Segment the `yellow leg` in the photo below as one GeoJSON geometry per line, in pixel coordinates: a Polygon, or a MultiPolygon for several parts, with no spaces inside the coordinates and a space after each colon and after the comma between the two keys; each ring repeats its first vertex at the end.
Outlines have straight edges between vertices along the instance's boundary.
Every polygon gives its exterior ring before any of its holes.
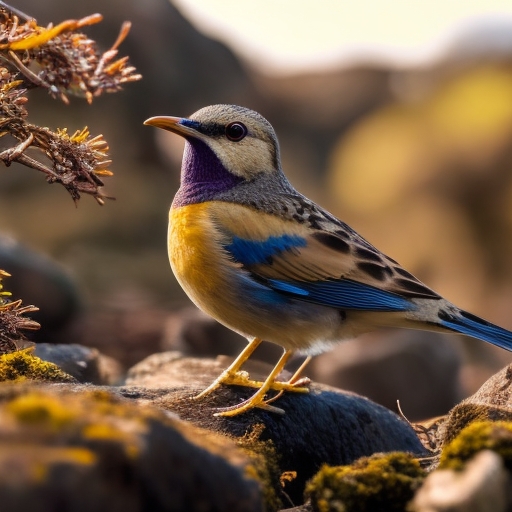
{"type": "Polygon", "coordinates": [[[234,416],[242,413],[255,407],[260,407],[272,410],[275,412],[283,412],[282,410],[268,405],[266,404],[264,399],[266,394],[272,387],[276,378],[283,369],[287,361],[294,351],[288,350],[283,353],[283,354],[270,374],[257,392],[248,399],[238,405],[231,407],[222,409],[214,416],[234,416]]]}
{"type": "MultiPolygon", "coordinates": [[[[254,338],[244,349],[228,368],[222,372],[218,378],[208,387],[193,398],[199,399],[209,394],[218,388],[223,384],[228,385],[236,385],[260,389],[265,383],[261,381],[250,380],[246,373],[240,372],[240,368],[250,357],[256,349],[263,341],[258,338],[254,338]]],[[[280,392],[287,391],[303,393],[310,391],[304,387],[299,387],[306,385],[310,381],[298,382],[293,381],[299,372],[300,368],[288,382],[272,382],[270,389],[280,392]]],[[[305,367],[304,363],[301,368],[305,367]]]]}
{"type": "Polygon", "coordinates": [[[234,384],[237,379],[237,373],[241,367],[250,357],[257,347],[261,344],[262,340],[258,338],[254,338],[243,350],[228,368],[222,372],[218,378],[208,387],[196,396],[193,398],[197,399],[201,398],[209,394],[223,384],[234,384]]]}
{"type": "MultiPolygon", "coordinates": [[[[281,383],[292,387],[296,389],[303,389],[299,386],[304,386],[310,384],[310,379],[306,377],[300,378],[301,374],[312,358],[312,356],[308,356],[287,382],[281,383]]],[[[275,396],[270,399],[265,401],[267,405],[275,401],[283,395],[285,389],[281,389],[275,396]]],[[[276,389],[274,386],[272,389],[276,389]]],[[[291,389],[287,389],[288,391],[291,389]]]]}

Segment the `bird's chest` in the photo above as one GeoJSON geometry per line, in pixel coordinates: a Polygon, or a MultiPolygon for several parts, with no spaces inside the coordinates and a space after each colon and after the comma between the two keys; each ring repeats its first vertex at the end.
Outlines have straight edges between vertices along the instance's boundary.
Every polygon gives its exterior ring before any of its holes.
{"type": "Polygon", "coordinates": [[[217,294],[224,285],[226,266],[225,256],[220,249],[217,231],[209,215],[207,203],[200,203],[171,209],[169,214],[168,251],[171,267],[179,283],[194,302],[199,303],[205,298],[217,294]]]}

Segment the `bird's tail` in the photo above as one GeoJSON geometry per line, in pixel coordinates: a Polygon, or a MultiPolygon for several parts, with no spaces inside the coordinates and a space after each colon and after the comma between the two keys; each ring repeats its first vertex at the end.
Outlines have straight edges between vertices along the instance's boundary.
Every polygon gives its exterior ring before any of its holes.
{"type": "Polygon", "coordinates": [[[461,310],[456,314],[452,314],[445,312],[439,312],[440,324],[450,330],[482,340],[512,352],[512,332],[509,331],[480,318],[467,312],[461,310]]]}

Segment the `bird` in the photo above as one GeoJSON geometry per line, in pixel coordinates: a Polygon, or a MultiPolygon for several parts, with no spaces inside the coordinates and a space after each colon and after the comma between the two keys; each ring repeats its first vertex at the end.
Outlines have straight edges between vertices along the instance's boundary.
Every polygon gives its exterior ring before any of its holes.
{"type": "Polygon", "coordinates": [[[223,385],[239,385],[255,388],[254,394],[242,402],[219,410],[216,415],[230,417],[258,408],[284,414],[282,409],[272,404],[285,392],[308,393],[309,379],[300,376],[310,358],[343,341],[382,327],[394,327],[457,333],[473,337],[512,351],[512,333],[457,307],[423,283],[394,260],[381,252],[348,225],[296,190],[285,176],[281,163],[279,142],[272,125],[259,113],[244,107],[221,104],[204,107],[186,118],[166,116],[150,117],[144,124],[170,131],[185,138],[179,188],[172,202],[169,214],[168,253],[172,270],[178,282],[195,305],[225,326],[247,338],[248,344],[228,368],[207,388],[194,398],[205,397],[223,385]],[[283,347],[282,355],[264,382],[253,380],[241,369],[263,339],[283,347]],[[278,381],[278,376],[291,356],[296,352],[307,355],[305,362],[288,381],[278,381]]]}

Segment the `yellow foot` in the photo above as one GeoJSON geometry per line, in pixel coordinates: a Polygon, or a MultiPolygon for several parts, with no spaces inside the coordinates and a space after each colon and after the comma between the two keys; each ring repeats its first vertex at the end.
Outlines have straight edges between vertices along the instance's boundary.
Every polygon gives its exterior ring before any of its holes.
{"type": "MultiPolygon", "coordinates": [[[[222,385],[234,385],[254,388],[259,389],[264,385],[264,381],[258,381],[250,379],[247,372],[242,371],[231,373],[225,371],[207,388],[197,395],[192,398],[199,399],[211,393],[222,385]]],[[[290,380],[285,382],[279,381],[272,382],[268,390],[278,391],[281,395],[284,391],[290,392],[303,393],[308,393],[309,389],[306,387],[311,381],[307,378],[303,378],[294,383],[290,378],[290,380]]]]}
{"type": "Polygon", "coordinates": [[[282,390],[281,390],[273,397],[264,402],[268,405],[276,400],[281,397],[284,391],[292,390],[287,388],[305,389],[300,386],[305,386],[309,385],[311,381],[308,377],[300,377],[302,372],[311,360],[313,356],[308,356],[288,381],[281,384],[284,384],[288,387],[282,390]]]}
{"type": "Polygon", "coordinates": [[[233,375],[237,374],[242,366],[249,358],[257,347],[261,344],[262,340],[258,338],[254,338],[244,349],[228,368],[222,372],[220,376],[208,387],[196,396],[193,399],[199,399],[209,394],[231,379],[233,375]]]}
{"type": "Polygon", "coordinates": [[[270,405],[264,400],[264,396],[262,397],[257,393],[245,401],[244,401],[236,405],[228,407],[222,408],[218,408],[216,413],[214,413],[214,416],[219,417],[221,416],[228,417],[234,416],[242,413],[254,408],[259,408],[274,413],[282,415],[286,412],[283,409],[270,405]]]}
{"type": "Polygon", "coordinates": [[[234,416],[256,407],[276,413],[284,414],[283,410],[270,405],[285,392],[308,393],[310,389],[306,388],[310,381],[306,378],[299,378],[300,374],[310,359],[309,357],[295,373],[289,381],[283,382],[275,380],[294,351],[290,350],[285,351],[269,375],[264,382],[252,380],[246,372],[239,370],[262,341],[258,338],[254,338],[234,361],[210,386],[194,397],[194,399],[203,398],[224,384],[256,388],[256,392],[253,396],[236,406],[220,409],[216,416],[234,416]],[[277,391],[277,395],[265,401],[265,396],[270,390],[277,391]]]}
{"type": "MultiPolygon", "coordinates": [[[[292,351],[285,351],[272,371],[255,394],[243,402],[235,406],[221,409],[214,415],[228,417],[240,414],[256,407],[264,409],[275,413],[284,414],[283,410],[269,404],[284,393],[284,391],[303,392],[309,392],[308,388],[298,386],[298,384],[303,384],[307,381],[304,379],[297,379],[300,371],[296,372],[289,382],[276,382],[275,379],[282,370],[288,359],[291,355],[292,351]],[[265,400],[266,393],[271,389],[277,390],[279,395],[269,400],[265,400]]],[[[301,365],[301,369],[306,365],[301,365]]]]}

